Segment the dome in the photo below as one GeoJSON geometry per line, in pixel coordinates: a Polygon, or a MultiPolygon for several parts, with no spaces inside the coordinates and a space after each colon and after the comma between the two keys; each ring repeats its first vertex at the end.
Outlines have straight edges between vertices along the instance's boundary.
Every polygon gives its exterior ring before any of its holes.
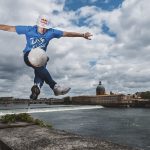
{"type": "Polygon", "coordinates": [[[104,95],[105,93],[105,89],[103,85],[102,85],[100,80],[99,84],[96,89],[96,95],[104,95]]]}

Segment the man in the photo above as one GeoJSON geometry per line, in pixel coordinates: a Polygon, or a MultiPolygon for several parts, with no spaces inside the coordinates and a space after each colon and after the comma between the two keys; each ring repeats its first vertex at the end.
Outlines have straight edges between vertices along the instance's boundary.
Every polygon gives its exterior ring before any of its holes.
{"type": "Polygon", "coordinates": [[[0,30],[2,30],[12,32],[17,32],[17,34],[22,34],[26,36],[26,41],[27,41],[25,49],[23,50],[24,56],[24,60],[26,64],[34,69],[35,76],[34,80],[34,84],[32,88],[31,89],[32,94],[31,92],[30,98],[35,100],[37,99],[39,94],[40,94],[40,90],[44,82],[45,81],[50,87],[54,92],[54,93],[56,96],[61,95],[68,93],[71,88],[67,87],[62,87],[57,84],[52,78],[50,74],[46,68],[46,66],[38,67],[33,66],[29,61],[28,56],[31,50],[38,47],[46,51],[48,45],[50,40],[54,38],[67,37],[82,37],[88,40],[92,40],[89,38],[93,35],[92,34],[88,32],[84,33],[69,32],[58,30],[51,28],[50,27],[50,21],[48,16],[46,15],[40,15],[37,21],[37,25],[33,26],[14,26],[4,25],[0,25],[0,30]]]}

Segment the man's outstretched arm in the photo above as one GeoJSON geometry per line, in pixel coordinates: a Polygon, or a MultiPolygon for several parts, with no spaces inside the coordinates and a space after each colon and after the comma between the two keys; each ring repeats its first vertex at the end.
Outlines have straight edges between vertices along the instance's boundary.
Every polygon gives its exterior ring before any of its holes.
{"type": "Polygon", "coordinates": [[[0,30],[2,30],[12,32],[16,32],[16,27],[14,26],[4,25],[0,24],[0,30]]]}
{"type": "Polygon", "coordinates": [[[88,32],[84,33],[68,32],[64,32],[63,35],[63,37],[82,37],[86,39],[91,40],[91,38],[92,34],[88,32]]]}

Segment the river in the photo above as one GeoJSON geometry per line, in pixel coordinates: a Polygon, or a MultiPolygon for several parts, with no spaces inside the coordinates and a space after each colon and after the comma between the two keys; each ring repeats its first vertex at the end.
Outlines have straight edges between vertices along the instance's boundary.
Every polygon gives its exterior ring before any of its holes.
{"type": "Polygon", "coordinates": [[[47,105],[43,104],[39,105],[30,105],[29,107],[26,105],[14,105],[0,106],[0,115],[15,113],[19,113],[23,112],[30,113],[34,118],[38,118],[42,120],[52,124],[54,128],[59,129],[78,134],[86,136],[90,136],[97,137],[102,139],[109,140],[115,143],[136,147],[142,148],[145,150],[150,150],[150,109],[138,108],[104,108],[101,106],[83,106],[61,105],[47,105]]]}

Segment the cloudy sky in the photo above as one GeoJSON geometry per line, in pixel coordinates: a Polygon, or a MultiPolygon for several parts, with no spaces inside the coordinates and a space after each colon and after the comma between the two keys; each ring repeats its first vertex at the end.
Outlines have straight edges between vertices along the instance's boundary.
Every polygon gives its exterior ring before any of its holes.
{"type": "MultiPolygon", "coordinates": [[[[106,89],[107,93],[111,91],[118,93],[132,93],[140,91],[150,90],[150,32],[149,28],[150,20],[150,7],[148,4],[148,0],[96,0],[14,0],[0,0],[0,24],[17,25],[34,25],[39,14],[48,13],[51,19],[51,24],[53,28],[59,29],[64,31],[85,32],[91,32],[93,36],[91,41],[80,38],[67,38],[53,39],[48,46],[48,53],[50,60],[47,67],[54,79],[61,85],[68,85],[73,88],[69,94],[70,96],[79,95],[95,95],[96,84],[101,80],[106,89]]],[[[2,31],[0,31],[0,43],[1,47],[0,54],[0,96],[8,96],[29,98],[30,93],[30,89],[33,84],[33,80],[34,76],[32,68],[27,67],[24,63],[22,50],[24,49],[26,41],[24,36],[2,31]]],[[[49,86],[45,84],[42,89],[40,97],[52,97],[53,93],[49,86]]]]}

